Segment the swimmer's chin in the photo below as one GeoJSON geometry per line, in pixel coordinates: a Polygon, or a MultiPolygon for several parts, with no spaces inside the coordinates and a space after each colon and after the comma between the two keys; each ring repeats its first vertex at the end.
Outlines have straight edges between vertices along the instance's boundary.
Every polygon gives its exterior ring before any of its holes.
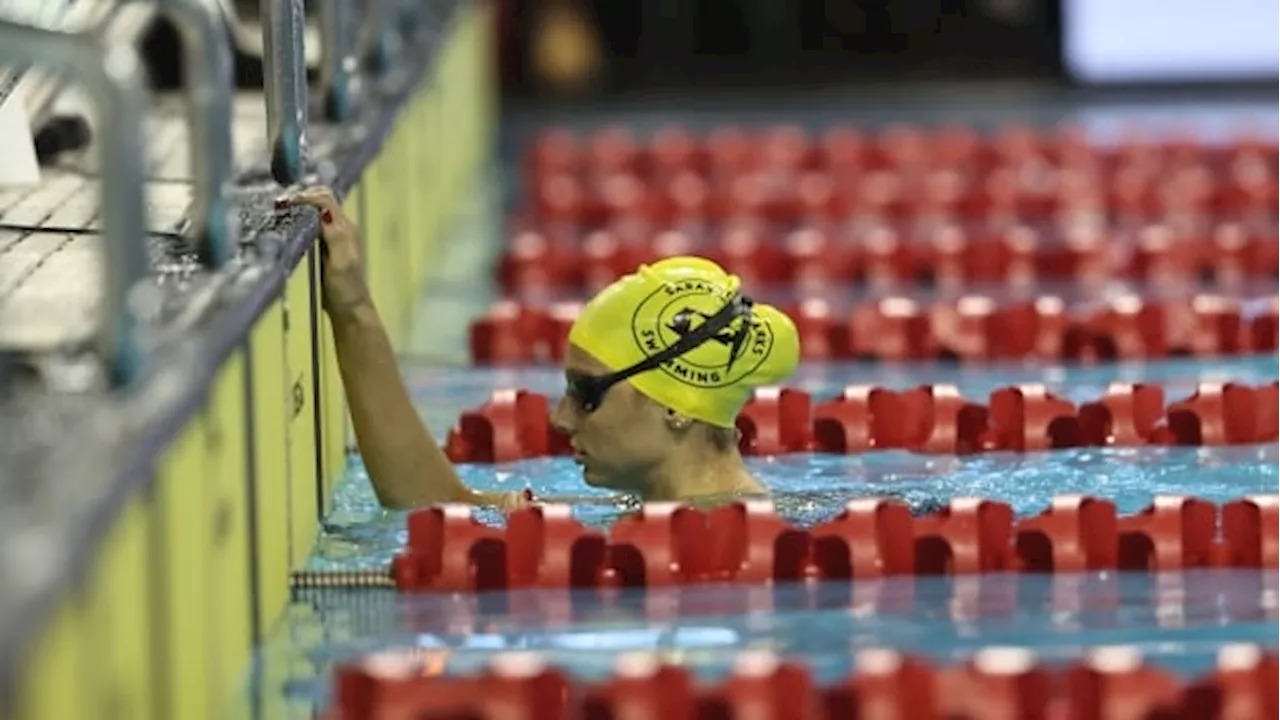
{"type": "Polygon", "coordinates": [[[589,487],[612,490],[616,488],[608,481],[608,477],[598,472],[589,466],[583,464],[582,469],[583,483],[589,487]]]}
{"type": "Polygon", "coordinates": [[[585,466],[581,466],[583,481],[586,485],[593,487],[606,487],[606,485],[601,482],[602,478],[590,468],[584,465],[585,466]]]}

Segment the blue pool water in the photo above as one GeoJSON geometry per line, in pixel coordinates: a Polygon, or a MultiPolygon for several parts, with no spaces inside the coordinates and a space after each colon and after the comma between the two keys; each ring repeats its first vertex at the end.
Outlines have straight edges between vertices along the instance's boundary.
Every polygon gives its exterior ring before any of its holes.
{"type": "MultiPolygon", "coordinates": [[[[1164,575],[1110,573],[1045,577],[911,578],[774,588],[700,587],[625,594],[606,602],[581,593],[520,591],[502,595],[400,595],[387,591],[303,590],[260,652],[243,711],[265,717],[309,717],[327,696],[327,675],[334,663],[379,648],[412,648],[437,660],[441,672],[467,674],[504,650],[535,649],[584,680],[606,676],[619,653],[650,650],[710,678],[724,672],[742,649],[768,648],[803,660],[824,681],[849,671],[856,650],[889,646],[942,659],[959,658],[986,644],[1032,647],[1051,660],[1067,660],[1101,644],[1131,644],[1172,670],[1188,674],[1208,669],[1218,648],[1233,641],[1276,645],[1278,577],[1274,572],[1216,570],[1164,575]]],[[[1057,494],[1082,493],[1108,497],[1125,513],[1143,508],[1155,494],[1186,494],[1220,502],[1247,494],[1276,493],[1280,485],[1280,449],[1274,444],[1226,448],[1081,449],[1046,453],[927,456],[897,451],[845,456],[805,455],[749,459],[750,466],[772,489],[777,510],[802,526],[830,518],[851,498],[872,495],[893,496],[923,512],[953,497],[978,495],[1009,502],[1019,514],[1036,514],[1057,494]]],[[[837,394],[846,384],[869,382],[896,388],[946,381],[978,401],[1002,385],[1039,382],[1077,402],[1098,397],[1111,382],[1161,382],[1176,396],[1208,381],[1270,382],[1278,376],[1278,357],[1271,355],[1208,361],[1176,360],[1147,364],[1112,364],[1089,367],[825,364],[804,366],[790,385],[820,396],[837,394]]],[[[352,458],[310,565],[319,570],[383,568],[404,541],[404,514],[379,508],[359,457],[352,458]]],[[[463,410],[482,404],[494,388],[528,388],[556,397],[563,383],[558,369],[462,369],[407,367],[403,370],[425,420],[439,439],[463,410]]],[[[577,518],[601,527],[636,505],[582,484],[580,469],[566,458],[546,458],[500,465],[468,465],[459,469],[466,482],[482,489],[533,489],[541,496],[567,495],[595,500],[574,505],[577,518]]],[[[481,521],[501,524],[499,514],[481,511],[481,521]]]]}
{"type": "Polygon", "coordinates": [[[389,591],[309,591],[290,609],[279,637],[262,653],[261,669],[274,705],[290,717],[306,717],[309,708],[326,703],[328,688],[324,675],[332,665],[370,651],[396,649],[432,659],[442,674],[466,674],[482,668],[499,652],[532,649],[583,681],[606,678],[619,654],[648,651],[710,680],[725,674],[739,651],[767,649],[806,662],[819,682],[831,682],[852,670],[856,652],[886,646],[946,662],[960,659],[987,645],[1033,648],[1049,664],[1078,659],[1091,647],[1121,644],[1135,646],[1154,662],[1186,677],[1207,671],[1224,643],[1256,643],[1275,648],[1277,633],[1277,573],[1214,570],[1162,575],[1117,573],[1047,576],[994,575],[964,578],[901,578],[845,584],[790,585],[774,588],[693,587],[624,594],[608,602],[588,593],[528,591],[472,596],[443,595],[399,596],[389,591]]]}
{"type": "MultiPolygon", "coordinates": [[[[917,455],[898,451],[842,456],[808,454],[748,459],[749,466],[772,489],[775,507],[782,517],[804,526],[833,518],[851,498],[885,495],[909,504],[917,513],[940,507],[952,496],[980,496],[1007,502],[1021,515],[1036,514],[1047,506],[1054,495],[1076,492],[1109,498],[1123,514],[1141,510],[1158,494],[1194,495],[1218,503],[1251,494],[1275,494],[1280,483],[1280,455],[1275,444],[1215,449],[1173,448],[1103,450],[1086,449],[1026,454],[996,453],[965,457],[917,455]]],[[[379,508],[359,459],[351,464],[352,476],[336,491],[334,512],[327,519],[311,565],[316,570],[383,568],[405,541],[405,514],[379,508]]],[[[632,500],[582,485],[580,468],[568,458],[546,458],[494,466],[463,466],[460,473],[467,484],[486,490],[512,490],[531,487],[540,495],[596,498],[596,502],[577,502],[573,507],[574,516],[587,524],[605,527],[622,514],[639,507],[632,500]]],[[[496,511],[480,510],[475,514],[483,522],[499,526],[504,518],[496,511]]]]}
{"type": "MultiPolygon", "coordinates": [[[[892,451],[843,456],[809,454],[747,459],[753,471],[773,490],[775,506],[783,517],[805,526],[831,518],[855,497],[890,496],[925,512],[956,496],[982,496],[1010,503],[1019,514],[1037,514],[1055,494],[1080,493],[1108,497],[1124,512],[1140,511],[1156,494],[1183,494],[1220,502],[1248,494],[1275,493],[1280,485],[1280,452],[1274,444],[1224,448],[1081,449],[1029,454],[993,453],[965,457],[925,455],[892,451]]],[[[972,367],[950,364],[871,365],[851,363],[806,364],[789,384],[821,397],[836,395],[846,385],[869,381],[895,389],[942,382],[955,384],[964,395],[982,401],[996,388],[1021,383],[1042,383],[1076,403],[1100,397],[1111,382],[1163,382],[1170,398],[1191,393],[1197,383],[1215,381],[1269,382],[1277,379],[1279,360],[1273,355],[1206,361],[1189,360],[1073,367],[1018,364],[972,367]]],[[[404,513],[385,511],[377,504],[360,458],[351,459],[347,481],[340,485],[311,565],[316,569],[381,568],[404,543],[404,513]]],[[[564,384],[558,368],[508,369],[409,368],[404,372],[434,436],[442,438],[462,410],[481,405],[495,388],[528,388],[556,398],[564,384]]],[[[583,485],[580,468],[568,458],[542,458],[507,464],[461,466],[460,473],[466,483],[483,490],[533,490],[538,497],[593,498],[574,505],[574,515],[587,524],[603,526],[635,507],[634,501],[583,485]]],[[[481,510],[477,514],[484,523],[501,524],[500,513],[481,510]]]]}

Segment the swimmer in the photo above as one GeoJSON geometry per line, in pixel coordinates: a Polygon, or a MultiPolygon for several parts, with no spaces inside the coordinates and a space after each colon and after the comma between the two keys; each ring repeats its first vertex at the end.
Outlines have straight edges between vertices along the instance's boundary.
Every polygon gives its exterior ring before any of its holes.
{"type": "MultiPolygon", "coordinates": [[[[585,305],[571,329],[564,364],[566,392],[552,412],[552,425],[567,435],[587,484],[624,493],[643,501],[711,502],[767,493],[767,488],[749,471],[739,453],[735,418],[757,387],[779,383],[794,373],[799,361],[799,338],[792,320],[771,306],[755,303],[742,293],[739,280],[709,260],[695,257],[673,257],[642,267],[602,290],[585,305]]],[[[359,232],[328,188],[311,188],[282,199],[281,206],[311,205],[320,211],[323,304],[332,326],[338,361],[357,441],[380,502],[391,509],[449,502],[514,508],[531,499],[524,493],[486,493],[467,488],[418,415],[397,368],[393,348],[365,283],[359,232]]]]}

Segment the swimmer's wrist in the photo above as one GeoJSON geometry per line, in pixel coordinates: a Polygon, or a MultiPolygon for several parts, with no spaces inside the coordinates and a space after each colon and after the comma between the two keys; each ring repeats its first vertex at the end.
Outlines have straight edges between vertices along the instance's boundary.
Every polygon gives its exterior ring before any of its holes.
{"type": "Polygon", "coordinates": [[[343,322],[357,322],[363,320],[376,320],[376,314],[370,294],[366,291],[361,292],[347,297],[337,298],[326,296],[323,301],[323,308],[332,320],[343,322]]]}
{"type": "Polygon", "coordinates": [[[515,510],[535,502],[532,492],[528,490],[518,491],[481,492],[471,491],[471,504],[493,507],[505,511],[515,510]]]}

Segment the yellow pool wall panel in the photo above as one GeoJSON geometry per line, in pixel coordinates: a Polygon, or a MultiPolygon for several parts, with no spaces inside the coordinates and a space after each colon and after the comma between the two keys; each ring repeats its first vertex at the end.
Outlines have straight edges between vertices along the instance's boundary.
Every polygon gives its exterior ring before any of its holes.
{"type": "Polygon", "coordinates": [[[248,423],[245,393],[247,379],[244,350],[237,350],[224,364],[213,385],[204,418],[206,437],[206,491],[205,511],[207,519],[211,582],[215,600],[207,630],[211,635],[212,695],[217,701],[229,698],[237,691],[246,661],[256,640],[252,621],[255,596],[250,560],[249,480],[248,423]]]}
{"type": "Polygon", "coordinates": [[[290,385],[287,380],[283,303],[277,300],[269,305],[253,329],[249,344],[254,462],[252,494],[255,530],[256,613],[263,632],[277,619],[288,601],[289,589],[291,526],[289,450],[290,385]]]}
{"type": "Polygon", "coordinates": [[[70,591],[59,600],[50,615],[43,632],[31,647],[18,678],[18,695],[14,703],[15,716],[20,720],[52,720],[56,718],[85,718],[94,715],[89,709],[98,707],[94,671],[97,667],[93,654],[95,644],[89,632],[89,618],[83,598],[79,592],[70,591]],[[67,684],[71,678],[81,685],[69,693],[67,684]]]}
{"type": "Polygon", "coordinates": [[[162,580],[158,600],[160,626],[164,639],[158,665],[160,681],[163,685],[161,708],[163,717],[199,720],[210,716],[213,687],[210,681],[213,655],[208,631],[213,612],[208,539],[210,531],[204,491],[208,485],[206,435],[201,417],[196,417],[178,433],[159,469],[155,496],[160,528],[162,562],[159,567],[162,580]]]}
{"type": "Polygon", "coordinates": [[[315,424],[312,406],[314,402],[312,371],[314,349],[311,328],[315,321],[308,253],[286,282],[282,304],[286,353],[286,386],[288,390],[287,421],[287,437],[289,465],[288,479],[290,518],[290,568],[297,570],[305,565],[315,541],[319,517],[319,497],[317,467],[318,429],[315,424]]]}

